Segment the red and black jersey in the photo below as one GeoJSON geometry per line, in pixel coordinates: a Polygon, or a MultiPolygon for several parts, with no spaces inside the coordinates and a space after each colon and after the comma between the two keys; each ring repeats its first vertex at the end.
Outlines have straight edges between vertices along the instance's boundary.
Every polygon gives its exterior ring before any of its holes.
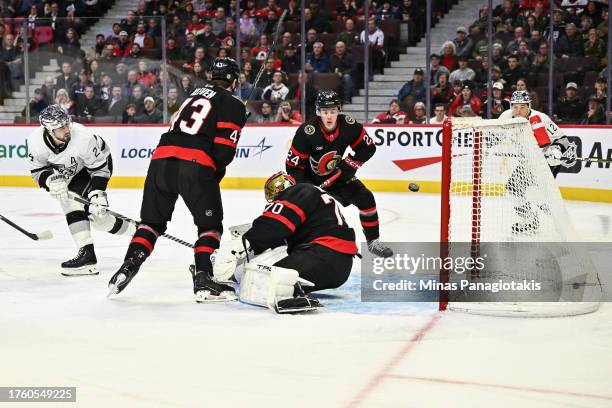
{"type": "Polygon", "coordinates": [[[323,190],[311,184],[302,183],[290,187],[280,192],[272,203],[266,205],[264,213],[253,221],[252,228],[243,235],[249,242],[254,252],[258,254],[268,249],[287,244],[289,253],[299,245],[310,244],[318,244],[329,248],[337,252],[354,255],[358,252],[355,240],[354,230],[347,225],[335,200],[323,190]]]}
{"type": "Polygon", "coordinates": [[[338,165],[339,168],[345,167],[353,172],[374,155],[376,149],[372,140],[367,134],[363,126],[355,121],[351,116],[341,113],[338,117],[338,123],[335,130],[330,133],[325,130],[319,118],[317,117],[301,125],[296,132],[286,160],[286,171],[295,178],[298,183],[306,182],[318,185],[328,178],[338,165]],[[344,154],[349,146],[354,153],[343,158],[344,154]]]}
{"type": "Polygon", "coordinates": [[[225,89],[215,85],[208,84],[194,90],[190,96],[183,103],[173,118],[169,130],[161,136],[160,142],[153,155],[152,160],[170,157],[174,157],[184,160],[196,162],[204,166],[211,167],[219,174],[223,174],[226,166],[233,160],[242,129],[246,121],[246,109],[244,104],[225,89]]]}

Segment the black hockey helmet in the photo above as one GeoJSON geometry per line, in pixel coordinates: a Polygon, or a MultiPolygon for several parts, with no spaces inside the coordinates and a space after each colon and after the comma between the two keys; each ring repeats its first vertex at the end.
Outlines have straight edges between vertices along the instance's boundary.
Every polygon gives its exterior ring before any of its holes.
{"type": "Polygon", "coordinates": [[[341,108],[341,103],[339,95],[334,91],[320,91],[317,96],[315,104],[316,112],[319,116],[320,109],[336,107],[340,110],[341,108]]]}
{"type": "Polygon", "coordinates": [[[212,79],[225,80],[231,84],[233,81],[238,79],[240,75],[240,70],[238,65],[234,59],[230,58],[216,58],[213,63],[212,70],[212,79]]]}

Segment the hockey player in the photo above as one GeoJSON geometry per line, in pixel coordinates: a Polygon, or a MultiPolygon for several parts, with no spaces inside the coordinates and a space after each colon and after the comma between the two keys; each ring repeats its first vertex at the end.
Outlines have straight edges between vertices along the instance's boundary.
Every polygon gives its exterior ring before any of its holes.
{"type": "MultiPolygon", "coordinates": [[[[562,161],[571,162],[575,157],[575,150],[570,149],[570,143],[567,137],[559,127],[544,113],[531,109],[531,99],[527,91],[522,90],[513,92],[510,103],[511,109],[503,112],[500,116],[500,120],[521,117],[526,118],[531,125],[534,136],[544,155],[552,173],[555,179],[559,171],[562,161]]],[[[536,210],[525,197],[526,187],[532,184],[534,176],[525,170],[523,166],[519,165],[514,170],[508,181],[507,186],[509,192],[518,199],[520,204],[515,207],[517,213],[524,221],[513,224],[512,229],[515,234],[534,233],[539,227],[539,219],[536,210]]]]}
{"type": "Polygon", "coordinates": [[[121,292],[135,276],[142,264],[153,250],[157,237],[164,232],[173,212],[176,200],[181,196],[192,214],[198,230],[198,237],[195,243],[195,267],[192,272],[194,293],[198,302],[210,300],[235,300],[232,286],[216,283],[212,278],[211,253],[218,248],[222,232],[223,211],[219,184],[234,156],[239,137],[246,120],[246,106],[232,94],[240,74],[238,66],[234,60],[229,58],[218,58],[213,62],[211,83],[195,89],[184,102],[171,121],[169,130],[163,134],[151,160],[146,178],[141,209],[141,222],[128,248],[123,265],[109,282],[110,294],[121,292]]]}
{"type": "Polygon", "coordinates": [[[240,281],[240,301],[272,308],[279,312],[310,310],[320,304],[315,300],[304,295],[309,292],[340,287],[348,279],[352,266],[353,257],[358,253],[353,229],[347,225],[335,200],[321,188],[308,183],[297,184],[293,177],[283,172],[277,172],[265,182],[265,197],[268,202],[262,215],[255,219],[250,229],[244,233],[233,260],[230,255],[225,263],[220,259],[215,264],[215,275],[227,280],[236,270],[235,266],[247,260],[252,260],[237,277],[240,281]]]}
{"type": "Polygon", "coordinates": [[[41,126],[28,137],[29,159],[33,179],[53,197],[58,199],[66,218],[70,232],[79,250],[75,258],[62,263],[62,276],[98,275],[96,267],[97,262],[90,230],[90,222],[97,229],[115,234],[133,234],[136,228],[131,224],[116,218],[106,212],[108,205],[106,190],[112,171],[112,158],[108,146],[100,136],[95,135],[83,126],[72,122],[69,115],[58,105],[51,105],[41,112],[39,119],[41,126]],[[89,200],[91,205],[85,206],[69,198],[68,191],[89,200]]]}
{"type": "Polygon", "coordinates": [[[352,204],[360,210],[360,219],[370,252],[377,256],[384,257],[391,257],[393,252],[379,241],[379,220],[374,195],[355,175],[357,170],[374,155],[376,147],[361,124],[357,123],[351,116],[341,113],[340,99],[335,91],[323,91],[318,94],[315,105],[317,116],[299,127],[296,133],[286,159],[286,171],[300,183],[311,183],[323,188],[344,206],[352,204]],[[349,146],[355,153],[343,156],[349,146]]]}

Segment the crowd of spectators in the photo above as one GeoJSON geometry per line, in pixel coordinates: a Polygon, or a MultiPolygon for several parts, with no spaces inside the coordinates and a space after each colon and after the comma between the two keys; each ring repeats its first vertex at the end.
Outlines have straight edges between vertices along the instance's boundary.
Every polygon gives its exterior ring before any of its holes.
{"type": "MultiPolygon", "coordinates": [[[[490,101],[492,118],[497,118],[505,110],[509,109],[509,99],[514,90],[526,90],[531,94],[533,109],[548,112],[549,72],[549,40],[554,43],[553,118],[557,123],[588,124],[606,124],[606,76],[609,59],[607,52],[608,30],[608,6],[604,2],[555,0],[552,17],[553,27],[551,31],[548,1],[503,0],[493,11],[493,23],[494,30],[492,54],[489,59],[486,33],[488,22],[488,9],[486,2],[480,11],[480,17],[467,28],[462,26],[457,28],[455,37],[445,42],[438,53],[434,51],[430,61],[430,83],[425,85],[423,69],[416,69],[411,79],[398,92],[399,108],[408,115],[408,122],[403,115],[392,114],[392,109],[382,114],[399,117],[395,123],[419,123],[421,103],[425,102],[427,85],[431,90],[431,105],[428,114],[439,118],[442,108],[447,116],[488,116],[488,67],[492,63],[492,97],[490,101]]],[[[390,104],[397,104],[395,98],[390,104]]]]}
{"type": "MultiPolygon", "coordinates": [[[[0,98],[6,97],[24,80],[22,67],[23,43],[19,33],[22,26],[27,25],[30,50],[47,49],[60,61],[61,69],[47,98],[39,99],[41,94],[36,93],[29,106],[34,116],[44,103],[61,102],[79,122],[159,123],[163,84],[166,80],[168,90],[174,97],[168,97],[169,113],[175,110],[191,91],[209,79],[211,63],[216,56],[236,56],[235,46],[236,30],[240,31],[240,64],[243,70],[237,92],[256,111],[251,121],[285,121],[288,101],[291,108],[289,120],[297,121],[295,113],[301,93],[300,80],[306,81],[307,116],[313,115],[312,102],[317,89],[335,88],[347,104],[362,84],[364,41],[370,45],[370,69],[373,74],[383,72],[390,59],[397,58],[401,23],[408,27],[409,41],[415,43],[424,33],[424,2],[412,0],[369,1],[369,19],[365,18],[364,0],[307,0],[303,13],[307,35],[303,42],[299,35],[301,11],[297,0],[240,0],[240,13],[236,13],[236,0],[141,0],[136,10],[129,10],[123,19],[104,23],[113,31],[108,35],[96,35],[94,54],[80,46],[80,37],[91,24],[84,17],[102,16],[113,3],[93,0],[13,0],[0,9],[4,24],[0,24],[3,49],[0,53],[0,98]],[[270,46],[280,16],[284,9],[288,11],[277,46],[271,51],[270,46]],[[270,56],[261,79],[254,88],[254,79],[268,51],[270,56]],[[166,56],[169,78],[164,78],[160,62],[163,52],[166,56]],[[306,51],[305,72],[300,72],[302,45],[306,51]],[[162,43],[162,19],[167,27],[166,43],[162,43]]],[[[457,0],[433,0],[435,19],[439,18],[457,0]]]]}
{"type": "MultiPolygon", "coordinates": [[[[364,41],[370,45],[368,64],[372,74],[383,73],[390,60],[396,58],[400,24],[407,25],[410,43],[418,42],[425,30],[425,3],[413,0],[370,1],[370,19],[365,18],[363,0],[307,0],[304,12],[306,39],[299,39],[300,12],[298,0],[244,0],[240,2],[240,14],[236,14],[236,0],[143,0],[120,21],[107,21],[111,35],[97,35],[94,52],[82,48],[79,38],[92,23],[84,18],[102,16],[113,3],[93,0],[13,0],[0,6],[0,100],[9,96],[23,81],[23,30],[27,30],[29,50],[49,50],[60,63],[60,72],[37,89],[29,105],[34,116],[48,103],[61,103],[80,122],[160,123],[164,117],[161,113],[164,84],[167,91],[168,114],[175,112],[190,93],[209,79],[211,63],[216,56],[236,56],[235,33],[240,30],[240,62],[242,72],[236,94],[248,100],[253,122],[297,121],[302,90],[300,83],[305,82],[306,118],[314,113],[314,98],[318,89],[336,88],[345,103],[350,102],[362,83],[364,41]],[[288,12],[276,49],[270,47],[279,17],[285,8],[288,12]],[[268,50],[270,55],[260,81],[254,87],[254,80],[268,50]],[[164,76],[160,61],[166,55],[168,78],[164,76]],[[162,19],[167,27],[167,41],[162,43],[162,19]],[[300,71],[302,46],[305,52],[305,72],[300,71]]],[[[508,100],[514,90],[527,89],[532,97],[534,109],[548,111],[549,40],[554,42],[554,119],[560,123],[605,123],[608,6],[599,1],[554,0],[554,14],[548,15],[548,1],[503,0],[493,11],[494,41],[492,55],[488,55],[486,34],[488,15],[486,3],[480,11],[480,17],[469,26],[457,28],[456,35],[430,56],[430,84],[425,84],[423,69],[416,69],[412,78],[402,87],[389,109],[374,120],[387,123],[420,123],[424,117],[465,116],[486,116],[489,103],[494,119],[508,108],[508,100]],[[487,74],[490,63],[492,72],[492,97],[490,103],[487,94],[487,74]],[[431,89],[431,106],[423,107],[427,86],[431,89]],[[548,28],[552,17],[553,29],[548,28]]],[[[454,0],[436,0],[432,2],[435,21],[447,11],[454,0]]]]}

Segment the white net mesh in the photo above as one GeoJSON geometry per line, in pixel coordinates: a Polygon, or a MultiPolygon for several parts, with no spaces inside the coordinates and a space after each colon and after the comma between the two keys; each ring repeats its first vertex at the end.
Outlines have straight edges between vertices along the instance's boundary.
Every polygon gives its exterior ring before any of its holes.
{"type": "MultiPolygon", "coordinates": [[[[474,245],[449,245],[450,256],[462,256],[459,252],[482,247],[486,243],[516,243],[500,251],[493,267],[473,278],[482,281],[537,280],[551,287],[553,297],[561,302],[449,303],[450,309],[489,314],[551,316],[585,313],[597,309],[599,302],[575,302],[584,299],[594,300],[593,293],[585,295],[585,290],[599,290],[597,274],[587,253],[577,250],[575,245],[548,245],[545,250],[537,250],[539,243],[556,243],[577,242],[578,238],[566,211],[558,186],[535,139],[529,122],[522,118],[503,121],[472,118],[460,118],[452,120],[452,137],[450,167],[448,243],[468,242],[474,245]],[[528,246],[534,249],[533,257],[521,252],[525,247],[517,243],[533,243],[528,246]],[[548,252],[549,259],[542,259],[542,251],[548,252]]],[[[494,296],[488,300],[500,300],[494,296]]]]}

